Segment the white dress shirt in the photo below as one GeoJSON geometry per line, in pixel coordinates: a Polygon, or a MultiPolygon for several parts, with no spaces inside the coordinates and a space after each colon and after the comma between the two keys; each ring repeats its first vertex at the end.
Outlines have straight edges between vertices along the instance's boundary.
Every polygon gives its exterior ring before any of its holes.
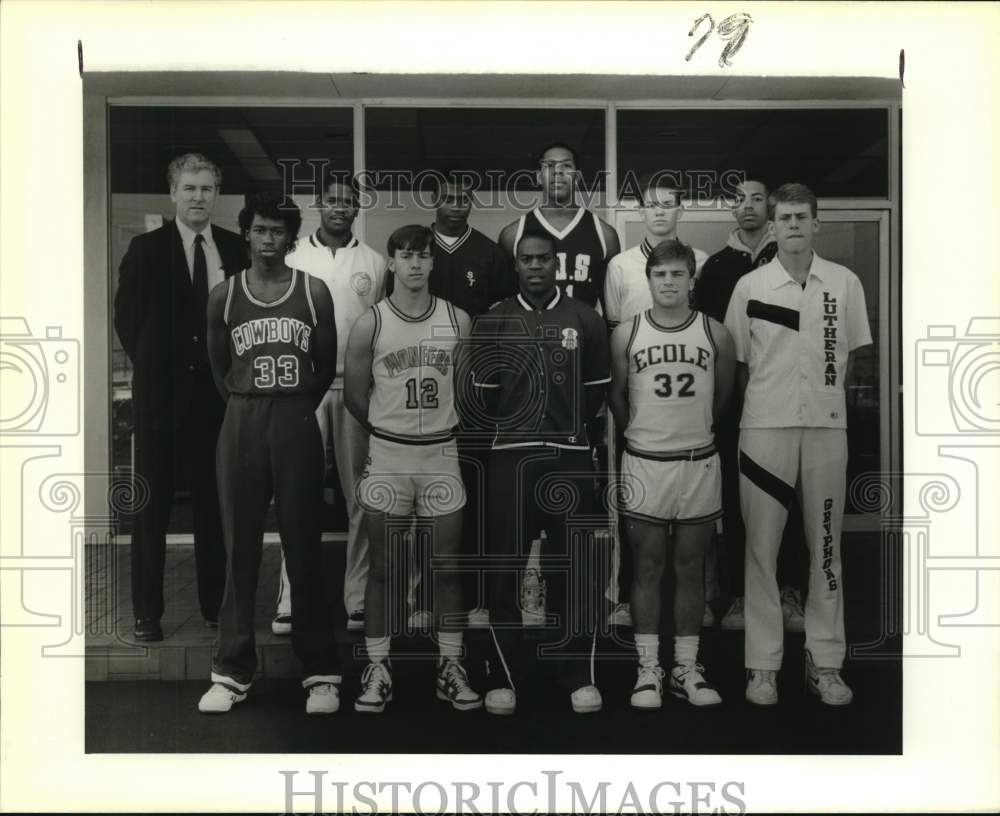
{"type": "MultiPolygon", "coordinates": [[[[207,270],[207,287],[209,292],[226,278],[221,259],[213,239],[210,223],[201,232],[204,238],[203,249],[205,255],[207,270]]],[[[189,274],[193,280],[194,250],[194,240],[197,233],[179,220],[176,219],[175,223],[180,234],[187,262],[189,274]]]]}

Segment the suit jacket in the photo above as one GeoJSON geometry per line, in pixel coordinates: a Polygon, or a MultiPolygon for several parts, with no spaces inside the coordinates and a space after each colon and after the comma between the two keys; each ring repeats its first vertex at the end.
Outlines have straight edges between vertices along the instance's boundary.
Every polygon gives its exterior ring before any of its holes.
{"type": "MultiPolygon", "coordinates": [[[[197,329],[192,282],[180,234],[174,222],[170,221],[158,229],[133,238],[119,268],[119,283],[114,304],[114,325],[123,347],[133,364],[133,411],[137,427],[156,428],[178,427],[192,407],[192,400],[206,396],[197,392],[196,383],[204,383],[208,363],[205,339],[197,329]]],[[[245,244],[240,235],[212,225],[212,236],[227,279],[247,266],[245,244]]]]}

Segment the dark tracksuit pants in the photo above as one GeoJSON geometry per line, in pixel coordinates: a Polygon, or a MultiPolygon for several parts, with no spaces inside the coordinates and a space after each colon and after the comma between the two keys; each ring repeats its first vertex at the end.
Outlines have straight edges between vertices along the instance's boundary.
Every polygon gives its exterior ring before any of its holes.
{"type": "Polygon", "coordinates": [[[197,587],[201,615],[207,620],[217,620],[224,585],[226,556],[223,544],[216,479],[215,450],[224,407],[207,364],[197,373],[190,405],[176,426],[172,422],[166,427],[152,426],[137,412],[135,430],[135,469],[137,498],[146,497],[134,515],[130,552],[133,612],[136,618],[159,620],[164,612],[164,576],[167,529],[179,476],[185,473],[191,495],[197,587]]]}
{"type": "Polygon", "coordinates": [[[257,664],[254,635],[254,610],[266,511],[273,494],[287,572],[292,592],[292,646],[305,668],[306,686],[316,682],[340,682],[340,668],[333,631],[333,619],[323,585],[321,548],[321,516],[324,462],[320,434],[311,399],[304,395],[276,397],[230,395],[218,443],[218,480],[227,562],[226,584],[220,612],[218,645],[213,665],[213,680],[225,678],[242,687],[251,683],[257,664]]]}
{"type": "Polygon", "coordinates": [[[560,450],[549,446],[495,450],[489,455],[487,512],[488,518],[486,567],[491,628],[498,655],[490,664],[489,688],[519,687],[529,672],[537,670],[537,661],[550,663],[557,669],[560,684],[568,691],[593,683],[593,649],[601,595],[607,583],[609,568],[607,553],[600,554],[592,532],[606,527],[606,519],[597,518],[593,484],[594,474],[590,451],[560,450]],[[552,636],[532,643],[532,656],[522,638],[519,584],[536,533],[543,528],[546,533],[540,560],[547,591],[547,619],[558,619],[552,636]]]}

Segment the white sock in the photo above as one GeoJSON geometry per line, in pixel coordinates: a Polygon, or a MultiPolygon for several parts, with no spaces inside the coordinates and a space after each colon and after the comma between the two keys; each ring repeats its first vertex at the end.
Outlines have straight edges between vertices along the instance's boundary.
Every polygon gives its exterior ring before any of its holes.
{"type": "Polygon", "coordinates": [[[376,663],[384,662],[388,658],[390,651],[390,639],[388,636],[378,637],[369,637],[365,636],[365,642],[368,655],[370,661],[376,663]]]}
{"type": "Polygon", "coordinates": [[[658,652],[659,654],[659,638],[658,634],[640,634],[636,633],[634,637],[639,660],[639,666],[646,668],[653,668],[659,665],[658,652]]]}
{"type": "Polygon", "coordinates": [[[699,635],[693,635],[689,636],[674,636],[674,660],[677,665],[694,665],[697,661],[699,642],[699,635]]]}
{"type": "Polygon", "coordinates": [[[439,653],[442,661],[452,660],[456,660],[460,659],[462,652],[463,636],[463,632],[442,632],[438,631],[437,635],[439,642],[439,653]]]}

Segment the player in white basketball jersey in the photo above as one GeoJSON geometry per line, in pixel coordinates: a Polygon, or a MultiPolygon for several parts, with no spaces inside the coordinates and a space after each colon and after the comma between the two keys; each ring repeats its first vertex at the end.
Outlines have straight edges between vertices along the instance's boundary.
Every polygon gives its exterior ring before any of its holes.
{"type": "MultiPolygon", "coordinates": [[[[634,191],[642,216],[645,229],[641,243],[612,257],[608,263],[604,292],[605,315],[610,329],[653,306],[646,266],[651,252],[658,244],[677,239],[677,226],[683,216],[682,193],[677,181],[668,171],[640,176],[634,191]]],[[[633,567],[629,548],[622,546],[624,535],[619,527],[619,535],[615,538],[613,556],[617,563],[618,583],[612,590],[619,601],[611,616],[611,622],[619,625],[632,626],[630,607],[626,599],[630,591],[633,567]]],[[[692,247],[696,262],[695,277],[699,274],[702,265],[708,256],[702,250],[692,247]]],[[[714,613],[706,602],[702,626],[713,626],[714,613]]],[[[620,470],[620,450],[615,465],[616,470],[620,470]]]]}
{"type": "Polygon", "coordinates": [[[691,247],[671,240],[652,249],[646,268],[653,307],[618,325],[611,338],[612,380],[608,399],[617,424],[625,429],[626,448],[621,470],[620,505],[634,556],[631,608],[640,669],[630,702],[636,708],[660,708],[664,673],[659,664],[660,585],[669,547],[669,526],[673,528],[672,567],[675,575],[674,618],[674,664],[669,681],[670,693],[699,707],[721,704],[721,697],[704,679],[704,669],[698,661],[699,634],[704,606],[704,560],[716,519],[721,516],[721,474],[713,437],[713,423],[731,394],[735,366],[733,343],[722,324],[690,308],[689,297],[696,261],[691,247]]]}
{"type": "Polygon", "coordinates": [[[440,649],[436,695],[460,711],[482,707],[482,698],[471,689],[462,665],[461,586],[458,571],[440,559],[456,558],[460,551],[464,496],[454,435],[458,422],[454,402],[454,370],[460,339],[469,333],[469,315],[429,292],[433,235],[426,227],[413,225],[397,229],[388,240],[389,270],[395,277],[393,293],[356,320],[347,345],[344,395],[350,411],[370,432],[369,455],[361,481],[357,486],[357,499],[365,510],[369,541],[369,571],[365,594],[365,640],[370,662],[363,672],[361,693],[354,704],[357,711],[380,713],[393,696],[389,663],[389,622],[398,623],[399,599],[390,596],[386,564],[393,531],[397,537],[408,531],[414,514],[418,518],[417,535],[430,534],[440,567],[433,575],[435,629],[440,649]]]}

